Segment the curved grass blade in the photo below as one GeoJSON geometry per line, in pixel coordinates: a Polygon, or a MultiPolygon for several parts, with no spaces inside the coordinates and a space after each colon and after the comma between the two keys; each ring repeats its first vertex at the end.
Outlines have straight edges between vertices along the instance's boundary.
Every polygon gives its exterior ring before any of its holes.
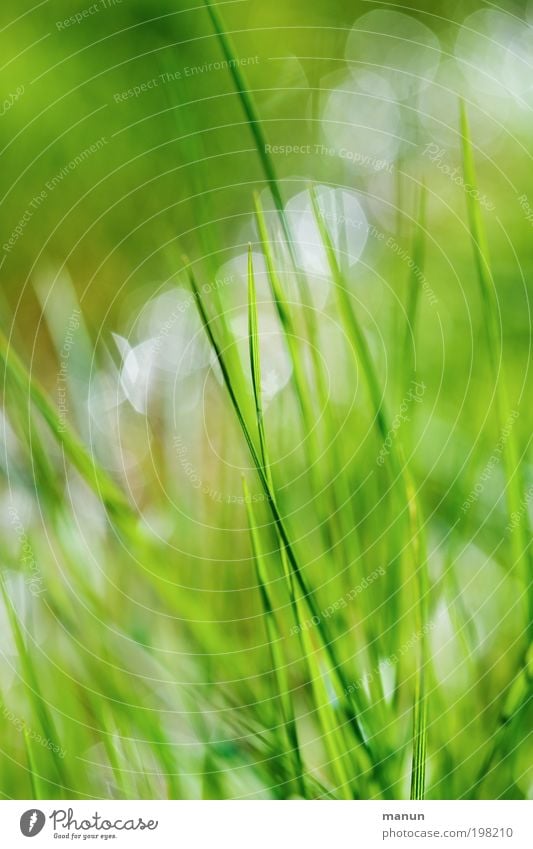
{"type": "Polygon", "coordinates": [[[533,696],[533,647],[530,647],[525,663],[510,686],[498,719],[498,724],[495,732],[492,737],[490,747],[477,776],[474,786],[474,790],[478,789],[494,768],[494,761],[500,752],[512,751],[513,747],[508,744],[508,738],[512,730],[512,726],[520,716],[531,704],[533,696]]]}
{"type": "Polygon", "coordinates": [[[425,184],[421,185],[419,196],[417,218],[412,248],[412,256],[413,264],[409,275],[406,311],[406,324],[403,345],[403,355],[402,359],[403,373],[403,378],[400,383],[402,392],[406,391],[409,384],[415,375],[413,344],[416,339],[417,324],[421,286],[421,277],[423,273],[425,262],[425,230],[427,193],[425,184]]]}
{"type": "Polygon", "coordinates": [[[1,331],[0,334],[0,361],[3,365],[7,382],[23,393],[26,393],[48,426],[56,440],[63,447],[66,456],[85,480],[102,500],[111,513],[119,516],[127,512],[131,512],[131,508],[118,487],[104,471],[98,467],[93,457],[89,455],[67,424],[62,421],[45,392],[30,374],[1,331]]]}
{"type": "Polygon", "coordinates": [[[240,69],[239,63],[229,37],[225,31],[221,18],[215,5],[209,0],[203,0],[224,54],[245,114],[251,130],[262,167],[276,207],[288,244],[291,240],[289,230],[284,211],[283,203],[274,168],[269,154],[265,136],[252,98],[240,69]]]}
{"type": "MultiPolygon", "coordinates": [[[[309,288],[305,276],[298,270],[292,236],[285,212],[281,193],[272,160],[268,152],[268,145],[254,103],[239,65],[232,43],[224,28],[221,17],[211,0],[203,0],[224,54],[246,117],[250,127],[266,181],[269,187],[280,222],[293,267],[296,273],[298,284],[306,302],[309,303],[309,288]]],[[[318,351],[316,328],[312,313],[305,310],[304,319],[310,342],[311,354],[318,395],[324,408],[328,411],[327,400],[327,390],[318,351]]],[[[332,515],[335,523],[340,525],[339,535],[344,541],[345,535],[341,524],[339,508],[332,489],[333,506],[332,515]]],[[[334,548],[334,542],[329,532],[329,525],[323,522],[322,526],[329,549],[334,548]]],[[[335,441],[337,429],[332,427],[331,449],[338,454],[335,441]]],[[[349,496],[344,493],[341,497],[341,503],[349,502],[349,496]]],[[[337,462],[335,468],[342,468],[337,462]]],[[[348,551],[346,556],[350,559],[348,551]]]]}
{"type": "Polygon", "coordinates": [[[277,692],[286,733],[290,758],[293,768],[295,792],[306,798],[303,767],[291,694],[287,671],[287,665],[282,648],[282,639],[276,619],[268,588],[267,570],[257,528],[257,524],[247,484],[243,477],[243,487],[252,544],[252,550],[257,580],[265,616],[265,623],[269,644],[272,666],[276,682],[277,692]]]}
{"type": "MultiPolygon", "coordinates": [[[[235,87],[251,130],[257,152],[268,187],[269,187],[294,269],[296,270],[299,287],[309,303],[309,292],[305,276],[298,272],[292,236],[285,212],[279,184],[271,158],[268,152],[268,145],[251,95],[243,75],[240,70],[240,64],[230,39],[225,30],[221,18],[215,5],[209,0],[204,0],[204,4],[207,10],[216,33],[233,79],[235,87]]],[[[306,315],[307,330],[314,336],[313,324],[306,315]]],[[[320,379],[319,372],[316,380],[320,379]]]]}

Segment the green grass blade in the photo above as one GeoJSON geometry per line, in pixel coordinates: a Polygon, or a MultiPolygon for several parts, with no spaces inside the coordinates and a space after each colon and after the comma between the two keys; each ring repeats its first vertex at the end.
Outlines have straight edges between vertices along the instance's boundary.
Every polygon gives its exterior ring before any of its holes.
{"type": "Polygon", "coordinates": [[[222,20],[216,7],[210,0],[204,0],[204,3],[221,46],[222,51],[227,61],[236,89],[253,136],[259,158],[288,242],[290,243],[290,237],[279,186],[271,159],[269,155],[265,136],[252,98],[240,68],[236,53],[223,25],[222,20]]]}
{"type": "Polygon", "coordinates": [[[48,798],[49,794],[46,789],[45,784],[41,780],[38,767],[35,761],[31,747],[31,743],[25,730],[24,735],[24,744],[28,765],[28,769],[31,791],[31,799],[35,800],[48,798]]]}
{"type": "Polygon", "coordinates": [[[524,665],[519,671],[507,692],[498,720],[498,725],[491,739],[489,750],[478,773],[474,788],[478,788],[489,775],[494,766],[494,762],[499,753],[507,751],[513,747],[507,744],[512,726],[522,713],[526,711],[531,705],[533,694],[533,647],[529,648],[524,665]]]}
{"type": "Polygon", "coordinates": [[[341,317],[355,345],[357,354],[360,360],[374,412],[379,433],[382,439],[386,438],[388,431],[383,405],[382,395],[372,361],[366,338],[352,306],[337,259],[331,238],[322,213],[314,187],[310,187],[310,194],[315,218],[326,253],[334,284],[341,317]]]}
{"type": "MultiPolygon", "coordinates": [[[[239,65],[236,54],[230,39],[226,32],[216,6],[209,0],[203,0],[227,62],[246,117],[251,130],[264,175],[270,190],[282,228],[293,267],[296,271],[299,287],[308,303],[309,293],[307,282],[304,275],[298,271],[294,249],[292,236],[285,212],[279,184],[271,158],[269,154],[265,136],[251,95],[239,65]]],[[[322,403],[327,399],[327,391],[319,355],[313,316],[306,311],[304,317],[305,324],[310,337],[312,359],[318,393],[322,403]]],[[[333,547],[333,540],[329,533],[329,528],[327,524],[321,530],[326,536],[328,547],[333,547]]],[[[339,523],[337,503],[334,499],[332,514],[335,523],[339,523]]],[[[338,454],[334,438],[331,442],[331,450],[338,454]]],[[[341,497],[342,502],[348,500],[345,493],[341,497]]],[[[340,527],[340,537],[345,537],[340,527]]],[[[336,468],[341,468],[337,463],[336,468]]]]}
{"type": "MultiPolygon", "coordinates": [[[[427,619],[428,582],[423,527],[415,489],[399,441],[394,439],[390,456],[393,475],[400,485],[403,497],[400,501],[408,507],[408,542],[411,558],[411,573],[415,578],[417,590],[416,621],[421,637],[418,648],[418,659],[414,703],[413,756],[411,778],[411,799],[424,799],[427,727],[426,685],[427,643],[424,627],[427,619]]],[[[384,441],[390,431],[381,391],[365,336],[351,303],[336,256],[334,246],[319,205],[315,190],[311,186],[310,193],[316,222],[320,232],[337,294],[340,316],[353,343],[360,361],[373,409],[375,425],[380,439],[384,441]]]]}
{"type": "MultiPolygon", "coordinates": [[[[255,208],[260,242],[266,265],[268,278],[279,320],[283,330],[292,366],[297,400],[299,405],[305,430],[304,449],[315,493],[321,494],[325,487],[316,458],[323,455],[319,444],[314,407],[312,403],[298,341],[299,335],[277,271],[262,207],[258,195],[255,196],[255,208]]],[[[342,523],[342,505],[350,504],[350,493],[343,474],[339,474],[342,464],[338,448],[338,428],[332,417],[326,389],[313,320],[309,318],[305,323],[310,339],[311,355],[316,382],[317,394],[328,428],[328,449],[331,453],[334,479],[340,491],[338,499],[333,485],[326,485],[328,500],[327,507],[333,527],[326,521],[319,523],[329,552],[336,549],[335,537],[342,538],[345,556],[348,563],[356,561],[360,549],[353,521],[348,531],[342,523]],[[353,551],[348,546],[349,534],[353,543],[353,551]]]]}
{"type": "MultiPolygon", "coordinates": [[[[197,283],[192,271],[189,267],[189,280],[201,320],[219,364],[229,397],[251,455],[258,476],[269,505],[282,549],[286,554],[292,576],[296,584],[296,592],[300,594],[311,618],[316,618],[318,622],[317,629],[321,635],[321,640],[331,666],[331,672],[335,679],[339,698],[344,700],[349,690],[349,683],[345,677],[340,663],[337,658],[333,644],[313,595],[307,586],[302,570],[277,505],[275,494],[265,473],[264,466],[248,427],[219,346],[214,336],[210,321],[202,301],[197,283]]],[[[370,746],[366,743],[357,714],[359,708],[347,705],[350,722],[359,742],[364,745],[370,758],[371,756],[370,746]]]]}
{"type": "MultiPolygon", "coordinates": [[[[343,735],[338,725],[339,713],[335,711],[331,703],[331,695],[326,684],[327,664],[322,661],[323,669],[318,658],[324,653],[315,647],[306,627],[299,627],[299,634],[303,652],[309,671],[318,717],[323,730],[325,746],[330,758],[330,763],[341,797],[347,799],[352,798],[351,785],[345,765],[346,756],[343,735]]],[[[262,461],[266,478],[272,486],[272,481],[267,451],[263,415],[259,343],[256,295],[251,251],[250,250],[248,273],[250,362],[262,461]]],[[[266,588],[266,575],[259,574],[259,579],[263,592],[263,605],[270,614],[268,619],[272,623],[270,641],[272,647],[279,645],[279,638],[266,588]]],[[[291,583],[289,589],[297,626],[305,621],[305,610],[301,610],[302,604],[291,583]]],[[[289,573],[286,563],[286,552],[280,539],[280,551],[285,573],[289,573]]],[[[260,544],[257,533],[253,531],[254,550],[257,562],[260,544]]],[[[248,499],[247,506],[251,528],[255,528],[253,509],[248,499]]],[[[276,661],[284,668],[282,657],[276,661]]],[[[286,683],[280,682],[280,687],[287,687],[286,683]]]]}
{"type": "Polygon", "coordinates": [[[255,199],[256,217],[262,251],[265,258],[268,278],[279,320],[284,333],[293,369],[297,399],[301,410],[307,437],[305,443],[311,470],[315,469],[314,457],[318,456],[318,448],[316,434],[316,430],[313,425],[315,417],[309,394],[305,389],[306,385],[306,380],[301,358],[296,341],[297,335],[295,324],[278,275],[271,247],[263,210],[258,195],[255,199]]]}
{"type": "Polygon", "coordinates": [[[414,485],[404,463],[404,474],[409,515],[411,551],[413,560],[412,567],[415,572],[417,587],[417,603],[415,609],[415,618],[417,633],[421,635],[417,645],[417,672],[415,686],[413,721],[413,746],[410,797],[413,801],[425,799],[428,718],[427,697],[428,648],[427,633],[429,584],[426,565],[427,558],[424,534],[414,485]]]}
{"type": "MultiPolygon", "coordinates": [[[[297,266],[292,236],[285,212],[284,206],[279,184],[271,158],[268,152],[268,146],[258,114],[252,97],[240,68],[240,64],[230,39],[225,30],[220,14],[211,0],[204,0],[204,4],[207,10],[221,46],[222,51],[226,59],[238,95],[253,136],[256,149],[266,181],[269,187],[282,228],[293,266],[296,270],[297,266]]],[[[308,296],[308,287],[304,276],[297,272],[299,287],[308,296]]],[[[308,322],[308,329],[312,331],[312,326],[308,322]]]]}
{"type": "Polygon", "coordinates": [[[329,759],[329,765],[337,783],[337,791],[341,798],[348,800],[354,798],[351,788],[353,782],[350,778],[346,763],[347,759],[346,746],[338,723],[342,715],[334,710],[331,699],[331,692],[327,685],[327,667],[321,667],[320,659],[322,652],[313,645],[310,631],[303,627],[300,635],[304,654],[308,666],[317,714],[323,733],[323,740],[329,759]]]}
{"type": "Polygon", "coordinates": [[[248,487],[243,477],[243,487],[252,544],[252,550],[257,580],[265,616],[265,623],[271,656],[271,660],[276,682],[277,692],[289,747],[291,760],[293,764],[295,791],[305,797],[305,785],[303,773],[303,765],[298,738],[295,716],[287,670],[287,663],[282,649],[283,643],[274,612],[273,606],[268,589],[268,576],[255,516],[248,487]]]}
{"type": "Polygon", "coordinates": [[[414,377],[415,368],[413,347],[416,341],[420,294],[421,288],[421,278],[424,272],[426,239],[425,235],[427,192],[425,184],[421,185],[419,196],[417,218],[413,240],[412,253],[413,264],[409,275],[406,311],[406,323],[402,357],[403,377],[401,384],[401,391],[405,392],[410,382],[414,377]]]}
{"type": "Polygon", "coordinates": [[[111,479],[96,463],[66,423],[62,421],[45,392],[31,376],[18,356],[10,345],[4,334],[0,332],[0,361],[3,365],[7,381],[21,392],[26,393],[50,429],[57,442],[61,445],[67,458],[101,499],[112,513],[121,514],[131,509],[120,490],[111,479]]]}
{"type": "MultiPolygon", "coordinates": [[[[512,568],[521,570],[527,591],[526,632],[529,649],[525,650],[522,662],[513,683],[510,685],[483,769],[478,776],[476,787],[487,776],[489,769],[513,723],[520,714],[522,706],[529,700],[533,691],[529,654],[533,645],[533,559],[530,548],[531,532],[527,510],[522,509],[524,493],[524,479],[515,432],[512,428],[503,443],[502,454],[506,485],[507,510],[511,520],[515,513],[522,517],[518,523],[510,522],[510,543],[512,568]],[[509,701],[513,702],[517,693],[520,697],[513,710],[509,710],[509,701]]],[[[496,418],[501,433],[505,429],[511,413],[505,369],[502,359],[503,353],[497,293],[491,269],[488,241],[478,198],[476,171],[468,117],[465,105],[461,100],[460,109],[460,121],[462,141],[463,167],[465,182],[472,189],[466,193],[466,204],[475,265],[480,289],[488,356],[491,369],[496,401],[496,418]]]]}
{"type": "Polygon", "coordinates": [[[259,446],[263,469],[271,487],[272,481],[269,463],[267,457],[267,451],[263,412],[260,357],[256,292],[251,245],[248,252],[248,328],[250,365],[257,426],[259,438],[259,446]]]}
{"type": "MultiPolygon", "coordinates": [[[[40,687],[39,680],[31,654],[28,650],[18,619],[16,611],[5,586],[5,577],[0,575],[0,589],[18,654],[24,682],[27,689],[29,702],[38,721],[45,737],[55,745],[59,743],[60,738],[40,687]]],[[[51,748],[50,756],[57,781],[63,788],[68,788],[67,774],[64,762],[51,748]]]]}
{"type": "MultiPolygon", "coordinates": [[[[511,412],[508,396],[505,370],[502,360],[502,344],[497,295],[490,264],[488,242],[478,199],[476,171],[466,106],[461,101],[460,114],[464,175],[466,184],[473,190],[466,192],[466,203],[475,264],[480,288],[488,354],[495,390],[497,422],[501,433],[509,420],[511,412]]],[[[530,531],[527,512],[522,510],[524,490],[523,477],[515,433],[512,429],[503,445],[502,453],[506,479],[506,494],[509,518],[513,513],[524,514],[522,521],[511,525],[511,548],[513,567],[522,569],[525,585],[528,589],[527,632],[529,644],[533,643],[533,584],[530,579],[533,572],[533,559],[530,549],[530,531]]]]}

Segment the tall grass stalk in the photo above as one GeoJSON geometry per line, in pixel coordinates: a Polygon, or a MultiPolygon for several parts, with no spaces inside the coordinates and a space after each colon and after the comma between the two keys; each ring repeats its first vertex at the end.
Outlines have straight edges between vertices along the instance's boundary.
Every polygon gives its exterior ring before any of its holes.
{"type": "Polygon", "coordinates": [[[346,521],[342,521],[346,508],[350,503],[350,495],[343,471],[343,466],[338,448],[338,429],[332,419],[331,409],[324,384],[322,366],[317,355],[316,333],[312,333],[311,346],[314,372],[317,377],[317,394],[320,407],[323,412],[330,438],[328,448],[324,450],[324,458],[330,454],[335,477],[333,486],[322,480],[317,459],[321,454],[316,418],[316,411],[308,390],[308,378],[305,371],[298,339],[298,331],[278,273],[262,206],[258,194],[254,203],[261,247],[265,260],[269,282],[274,302],[289,354],[293,371],[295,389],[305,431],[304,438],[304,449],[314,492],[318,494],[325,488],[328,496],[327,503],[330,519],[321,521],[320,526],[329,550],[336,551],[336,543],[340,541],[343,555],[348,565],[356,561],[360,554],[357,531],[354,527],[346,530],[346,521]],[[352,548],[348,546],[349,536],[352,548]]]}
{"type": "Polygon", "coordinates": [[[414,347],[417,335],[417,328],[421,287],[421,280],[424,270],[425,262],[426,240],[425,236],[426,222],[427,191],[424,182],[419,189],[417,216],[411,252],[413,263],[410,271],[407,290],[406,323],[403,344],[403,354],[401,358],[402,370],[402,378],[399,382],[399,394],[403,395],[407,390],[410,383],[415,376],[415,360],[414,347]]]}
{"type": "MultiPolygon", "coordinates": [[[[393,440],[390,456],[393,487],[399,486],[403,497],[399,500],[407,508],[408,522],[407,546],[411,556],[411,574],[415,576],[417,600],[415,611],[415,619],[421,636],[418,649],[418,669],[416,681],[414,706],[413,749],[411,777],[411,799],[423,799],[425,792],[426,740],[427,734],[426,669],[428,658],[426,632],[429,582],[427,576],[427,559],[422,522],[415,488],[404,456],[399,441],[393,440]]],[[[316,192],[312,186],[310,192],[315,219],[323,242],[336,292],[340,316],[359,358],[373,409],[375,427],[382,442],[386,439],[391,430],[378,380],[364,333],[352,305],[340,268],[330,234],[318,202],[316,192]]]]}
{"type": "Polygon", "coordinates": [[[62,420],[45,392],[30,374],[4,335],[0,330],[0,362],[4,369],[4,374],[8,389],[14,389],[26,395],[45,421],[58,444],[62,446],[66,457],[100,498],[113,515],[118,516],[129,513],[131,509],[120,490],[106,472],[98,466],[95,460],[77,438],[68,423],[62,420]]]}
{"type": "MultiPolygon", "coordinates": [[[[282,196],[272,159],[269,153],[265,135],[253,99],[240,68],[236,53],[216,7],[210,0],[203,0],[227,62],[240,101],[255,143],[256,149],[267,184],[270,190],[289,254],[292,268],[305,304],[310,305],[310,296],[309,287],[305,276],[298,267],[291,230],[286,215],[282,196]]],[[[336,437],[337,432],[330,407],[327,402],[327,388],[319,353],[316,321],[311,307],[307,307],[302,315],[309,339],[311,357],[316,384],[318,400],[329,425],[329,433],[334,434],[329,445],[336,471],[340,468],[336,437]]],[[[341,510],[335,492],[335,487],[330,487],[329,492],[331,503],[333,524],[338,530],[344,548],[347,561],[353,560],[347,548],[341,520],[341,510]]],[[[321,527],[330,548],[335,545],[328,523],[322,523],[321,527]]],[[[340,485],[343,489],[340,498],[341,505],[349,501],[341,474],[340,485]]],[[[263,245],[269,242],[262,236],[263,245]]],[[[308,434],[314,429],[308,426],[308,434]]]]}
{"type": "Polygon", "coordinates": [[[308,586],[298,559],[278,507],[276,497],[266,472],[264,462],[256,445],[242,411],[237,390],[234,385],[219,346],[214,336],[210,321],[203,304],[194,274],[189,267],[189,279],[201,320],[217,359],[230,400],[250,453],[260,482],[266,497],[282,547],[282,551],[286,556],[290,570],[290,579],[295,582],[294,596],[300,597],[309,618],[317,620],[316,631],[320,634],[321,644],[330,665],[330,672],[336,684],[337,697],[347,712],[347,716],[359,742],[366,753],[367,765],[373,764],[372,749],[363,732],[358,716],[360,706],[346,701],[349,690],[349,685],[335,651],[334,645],[313,594],[308,586]]]}
{"type": "MultiPolygon", "coordinates": [[[[477,179],[468,118],[465,104],[461,100],[460,111],[464,178],[472,190],[466,193],[466,200],[471,239],[481,298],[488,357],[493,381],[498,429],[502,432],[510,418],[511,408],[509,401],[505,365],[503,361],[503,350],[497,293],[491,269],[489,247],[477,192],[477,179]]],[[[533,643],[533,583],[531,579],[533,572],[533,558],[531,552],[531,534],[527,511],[522,510],[524,491],[523,474],[515,430],[512,429],[503,443],[502,452],[506,481],[506,494],[509,518],[515,513],[524,516],[520,522],[512,524],[510,536],[512,558],[514,567],[521,570],[525,585],[528,589],[527,630],[529,643],[533,643]]]]}
{"type": "MultiPolygon", "coordinates": [[[[502,741],[513,722],[517,720],[526,704],[530,703],[533,692],[533,678],[531,674],[531,655],[533,648],[533,561],[528,511],[522,509],[525,489],[522,465],[515,431],[507,429],[507,437],[502,443],[502,454],[506,485],[505,490],[509,520],[515,515],[522,516],[518,523],[510,522],[510,548],[512,568],[520,571],[526,589],[525,634],[527,641],[519,670],[507,689],[489,749],[477,777],[476,788],[483,782],[501,747],[502,741]]],[[[488,241],[480,207],[474,156],[466,105],[460,101],[460,122],[462,142],[464,181],[472,189],[466,193],[467,212],[474,258],[480,292],[488,357],[493,382],[497,423],[500,433],[504,432],[511,413],[505,368],[497,291],[491,268],[488,241]]]]}
{"type": "MultiPolygon", "coordinates": [[[[347,758],[346,745],[342,729],[339,725],[339,712],[335,710],[327,684],[329,676],[326,659],[320,646],[313,644],[312,636],[304,625],[306,616],[305,606],[290,577],[290,573],[287,567],[287,554],[282,540],[277,534],[281,558],[288,581],[288,590],[303,652],[309,671],[317,713],[322,727],[324,744],[329,755],[331,768],[337,782],[337,791],[343,798],[352,799],[351,782],[345,762],[347,758]]],[[[261,458],[266,479],[273,487],[267,448],[263,414],[257,304],[251,249],[250,248],[248,272],[249,336],[250,367],[251,371],[261,458]]],[[[251,521],[254,521],[252,505],[248,506],[251,521]]],[[[268,596],[264,601],[269,607],[268,596]]],[[[256,550],[259,543],[256,539],[256,550]]]]}

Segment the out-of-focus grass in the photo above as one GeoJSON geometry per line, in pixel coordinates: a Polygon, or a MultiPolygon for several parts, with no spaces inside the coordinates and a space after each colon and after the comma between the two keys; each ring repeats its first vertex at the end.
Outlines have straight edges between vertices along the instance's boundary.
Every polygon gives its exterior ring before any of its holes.
{"type": "MultiPolygon", "coordinates": [[[[69,409],[64,417],[57,408],[57,377],[65,344],[46,303],[46,285],[37,288],[47,326],[37,343],[48,359],[40,363],[21,333],[11,297],[3,307],[3,330],[14,330],[16,343],[1,336],[5,447],[1,453],[4,538],[0,543],[3,597],[0,791],[8,797],[236,798],[394,798],[525,797],[530,791],[528,735],[531,717],[531,675],[527,633],[531,611],[523,604],[529,578],[526,483],[530,478],[528,411],[522,406],[502,447],[506,478],[494,472],[509,501],[505,510],[488,486],[463,510],[520,395],[512,374],[524,366],[524,346],[508,348],[505,374],[499,367],[504,348],[497,323],[496,289],[514,290],[515,280],[496,262],[491,276],[480,209],[467,194],[473,261],[467,231],[450,214],[451,252],[472,302],[473,319],[488,332],[461,420],[456,423],[456,380],[468,352],[453,328],[458,299],[450,292],[451,268],[440,256],[431,173],[427,178],[427,198],[418,178],[419,210],[399,210],[415,266],[429,275],[439,300],[435,322],[414,268],[374,249],[375,266],[397,295],[377,311],[381,333],[395,363],[392,389],[372,329],[373,268],[346,265],[347,245],[335,243],[321,193],[311,188],[306,214],[322,249],[322,281],[309,280],[299,264],[285,198],[290,189],[265,152],[267,136],[243,72],[232,73],[242,145],[256,154],[263,175],[243,187],[256,231],[244,278],[217,286],[217,270],[233,247],[219,227],[212,191],[201,192],[207,165],[192,164],[165,177],[165,193],[183,177],[189,220],[161,224],[169,292],[180,291],[199,351],[206,366],[182,382],[170,380],[151,397],[123,398],[118,392],[128,375],[112,350],[112,336],[95,299],[78,304],[76,280],[51,280],[85,318],[85,357],[69,377],[69,409]],[[274,341],[290,364],[291,378],[267,401],[269,319],[279,329],[274,341]],[[103,374],[112,384],[95,414],[85,415],[103,374]],[[318,282],[327,284],[333,296],[318,310],[309,298],[318,282]],[[497,394],[496,411],[487,413],[486,365],[497,394]],[[437,327],[445,334],[447,365],[442,369],[436,353],[437,327]],[[244,305],[246,332],[235,332],[236,303],[244,305]],[[409,422],[397,428],[397,411],[409,396],[409,422]],[[478,306],[471,291],[476,269],[483,294],[478,306]],[[426,388],[414,401],[413,380],[426,388]],[[202,402],[188,399],[203,385],[202,402]],[[253,196],[264,180],[269,193],[253,196]]],[[[205,115],[165,89],[159,124],[186,159],[204,160],[206,142],[196,124],[205,115]]],[[[475,186],[473,148],[463,113],[464,179],[475,186]]],[[[208,2],[226,60],[234,58],[219,15],[208,2]]],[[[116,299],[126,312],[146,296],[126,287],[116,299]]],[[[36,329],[33,300],[23,319],[36,329]]],[[[151,253],[141,238],[130,253],[151,253]]]]}

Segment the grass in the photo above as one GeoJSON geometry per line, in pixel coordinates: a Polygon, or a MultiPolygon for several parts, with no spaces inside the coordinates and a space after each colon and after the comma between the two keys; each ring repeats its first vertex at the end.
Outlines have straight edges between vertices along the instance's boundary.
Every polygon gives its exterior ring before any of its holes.
{"type": "MultiPolygon", "coordinates": [[[[527,646],[523,653],[521,665],[507,687],[494,736],[478,775],[478,784],[482,784],[502,744],[502,739],[516,718],[530,705],[533,691],[529,657],[533,646],[533,560],[531,552],[531,530],[527,511],[522,509],[525,497],[525,489],[522,464],[515,435],[512,430],[504,441],[502,450],[505,473],[505,491],[510,529],[510,561],[512,570],[521,570],[527,590],[523,595],[526,601],[525,620],[527,624],[527,646]],[[522,515],[521,521],[514,525],[511,518],[516,514],[522,515]]],[[[490,365],[495,401],[495,417],[501,433],[511,415],[503,355],[499,306],[489,256],[488,243],[479,202],[475,191],[467,194],[468,216],[475,264],[479,283],[486,335],[486,350],[490,365]]],[[[476,191],[477,185],[474,158],[466,106],[461,101],[460,119],[465,182],[476,191]]]]}
{"type": "MultiPolygon", "coordinates": [[[[192,345],[207,341],[210,363],[181,383],[156,386],[144,416],[123,399],[109,415],[105,405],[77,432],[83,392],[70,373],[72,410],[60,417],[53,391],[61,357],[61,329],[52,312],[45,311],[47,364],[25,362],[30,350],[0,334],[5,448],[0,459],[8,519],[0,546],[4,632],[0,721],[3,742],[2,793],[22,798],[329,798],[333,799],[522,798],[527,794],[527,737],[531,714],[531,654],[530,535],[524,503],[529,465],[517,427],[502,446],[506,511],[475,505],[464,524],[457,523],[458,508],[470,486],[455,455],[448,461],[454,487],[438,477],[436,436],[426,396],[407,426],[397,427],[399,405],[414,378],[432,381],[425,359],[434,349],[419,273],[434,262],[430,179],[419,186],[414,217],[400,216],[413,262],[401,304],[382,306],[380,332],[387,337],[386,310],[394,317],[394,385],[390,388],[377,354],[366,302],[369,270],[360,263],[350,269],[314,185],[307,192],[331,297],[322,311],[311,308],[310,294],[317,281],[299,269],[293,231],[284,209],[289,192],[268,152],[266,131],[216,5],[205,0],[206,11],[229,69],[244,127],[254,143],[262,178],[245,185],[256,236],[248,245],[245,279],[231,281],[231,290],[211,285],[229,250],[212,221],[189,259],[179,252],[168,291],[180,284],[192,345]],[[278,330],[273,346],[291,375],[282,390],[269,397],[272,321],[278,330]],[[272,196],[275,217],[268,215],[257,191],[265,185],[272,196]],[[334,357],[320,334],[332,327],[334,357]],[[200,384],[204,393],[202,404],[188,403],[200,384]],[[503,529],[517,513],[523,520],[503,529]]],[[[478,283],[480,317],[494,392],[493,428],[502,431],[514,406],[501,332],[496,276],[491,269],[482,212],[472,193],[466,195],[474,270],[478,283]]],[[[82,363],[83,380],[106,373],[116,387],[122,366],[95,332],[84,330],[91,361],[82,363]]],[[[204,150],[205,141],[189,130],[186,113],[165,89],[167,111],[176,113],[188,160],[204,150]]],[[[477,187],[470,127],[463,107],[460,124],[465,184],[477,187]]],[[[194,174],[188,202],[191,213],[209,219],[212,200],[194,174]]],[[[385,272],[391,287],[404,275],[405,265],[389,261],[385,272]]],[[[445,403],[439,411],[447,428],[452,416],[445,403]]],[[[4,305],[3,326],[16,324],[4,305]]]]}
{"type": "MultiPolygon", "coordinates": [[[[507,382],[502,355],[500,313],[495,286],[490,264],[488,244],[482,217],[481,208],[475,192],[477,184],[469,125],[465,105],[461,102],[461,126],[465,182],[475,190],[466,195],[469,221],[474,258],[480,289],[486,336],[486,351],[490,364],[495,400],[495,416],[499,429],[503,430],[512,412],[508,397],[507,382]]],[[[512,555],[515,568],[523,570],[525,582],[529,587],[527,612],[529,625],[529,642],[533,637],[533,586],[529,580],[532,573],[533,562],[530,549],[531,532],[526,510],[523,520],[510,533],[512,555]]],[[[512,430],[502,447],[506,479],[506,494],[509,516],[521,511],[525,490],[519,453],[515,435],[512,430]]]]}

